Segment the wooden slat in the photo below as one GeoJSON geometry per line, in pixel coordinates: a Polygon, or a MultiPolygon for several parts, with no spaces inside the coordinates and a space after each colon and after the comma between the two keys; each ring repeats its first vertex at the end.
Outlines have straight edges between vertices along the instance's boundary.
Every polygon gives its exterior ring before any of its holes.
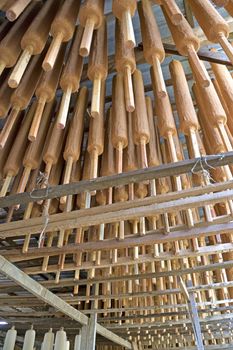
{"type": "Polygon", "coordinates": [[[31,202],[37,202],[39,197],[40,199],[61,197],[67,195],[76,194],[84,192],[90,192],[111,187],[112,185],[117,186],[128,184],[129,182],[134,183],[140,182],[146,180],[156,179],[164,177],[178,175],[190,172],[195,165],[195,172],[201,171],[203,166],[207,171],[211,167],[217,167],[233,163],[233,152],[228,152],[220,155],[211,155],[201,159],[195,159],[182,161],[174,163],[165,164],[157,167],[153,167],[145,169],[141,169],[136,171],[119,174],[113,176],[98,178],[93,180],[83,181],[68,184],[49,187],[48,192],[46,189],[34,191],[33,196],[28,193],[22,193],[5,197],[0,199],[0,208],[10,207],[17,204],[25,205],[31,202]]]}
{"type": "MultiPolygon", "coordinates": [[[[44,232],[49,232],[56,231],[60,229],[69,229],[98,225],[104,223],[111,223],[118,222],[120,219],[125,221],[142,217],[152,216],[177,211],[184,210],[188,208],[197,208],[206,205],[219,203],[233,199],[233,190],[229,189],[229,190],[219,192],[184,198],[162,203],[155,203],[158,201],[158,197],[150,197],[150,200],[156,204],[147,205],[145,204],[148,199],[140,199],[136,201],[131,201],[118,203],[104,206],[104,211],[102,206],[86,209],[78,210],[51,215],[48,218],[48,223],[46,227],[43,217],[24,220],[4,224],[0,225],[0,238],[23,236],[22,235],[28,234],[35,234],[44,230],[44,232]],[[27,232],[25,232],[25,227],[27,227],[27,232]]],[[[188,237],[191,230],[187,230],[187,237],[188,237]]],[[[104,242],[100,243],[104,245],[104,242]]]]}

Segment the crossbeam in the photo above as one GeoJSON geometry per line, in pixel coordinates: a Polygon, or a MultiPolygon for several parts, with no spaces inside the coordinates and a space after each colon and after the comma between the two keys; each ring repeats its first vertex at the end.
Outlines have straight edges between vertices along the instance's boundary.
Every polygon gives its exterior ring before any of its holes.
{"type": "MultiPolygon", "coordinates": [[[[44,217],[34,218],[4,224],[0,225],[0,238],[13,237],[21,236],[26,234],[35,234],[42,231],[46,232],[50,232],[62,229],[71,229],[80,227],[84,227],[117,222],[120,220],[129,220],[136,219],[140,217],[148,217],[176,211],[184,210],[190,208],[196,208],[211,204],[219,203],[233,199],[233,190],[231,189],[217,193],[203,194],[203,195],[177,199],[160,203],[159,196],[156,196],[143,199],[139,199],[136,201],[129,201],[108,205],[102,206],[95,207],[88,209],[75,210],[71,212],[67,212],[51,215],[48,218],[48,223],[45,228],[45,221],[44,217]],[[25,232],[25,227],[27,227],[27,232],[25,232]],[[146,205],[151,202],[153,204],[146,205]]],[[[228,188],[232,188],[233,181],[228,187],[228,188]]]]}
{"type": "Polygon", "coordinates": [[[158,179],[163,177],[179,175],[181,174],[190,172],[195,165],[195,172],[202,171],[204,167],[207,171],[211,167],[217,167],[227,165],[233,163],[233,152],[227,152],[222,154],[205,156],[204,158],[199,158],[172,163],[164,164],[156,167],[152,167],[106,177],[100,177],[95,179],[62,185],[55,186],[44,189],[37,190],[33,192],[33,196],[28,192],[11,195],[0,199],[0,207],[3,208],[19,204],[24,205],[29,203],[38,201],[38,198],[43,199],[48,199],[87,192],[104,189],[114,186],[118,186],[125,185],[129,183],[138,183],[147,180],[158,179]]]}

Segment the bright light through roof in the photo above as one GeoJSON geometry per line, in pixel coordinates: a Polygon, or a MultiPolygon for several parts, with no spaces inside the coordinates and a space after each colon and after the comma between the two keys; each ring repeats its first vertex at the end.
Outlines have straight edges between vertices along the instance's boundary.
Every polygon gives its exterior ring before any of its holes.
{"type": "Polygon", "coordinates": [[[6,325],[9,324],[5,321],[0,321],[0,325],[6,325]]]}

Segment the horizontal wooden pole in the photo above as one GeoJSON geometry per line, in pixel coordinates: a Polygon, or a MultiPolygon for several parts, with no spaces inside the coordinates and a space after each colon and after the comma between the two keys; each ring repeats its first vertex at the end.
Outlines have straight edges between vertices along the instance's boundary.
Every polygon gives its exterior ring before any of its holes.
{"type": "MultiPolygon", "coordinates": [[[[199,256],[206,256],[210,255],[228,253],[233,251],[233,243],[221,243],[219,244],[211,245],[207,246],[199,247],[197,251],[194,251],[190,249],[182,249],[178,252],[164,252],[159,254],[159,256],[154,256],[153,253],[147,254],[139,255],[138,259],[134,260],[130,257],[119,257],[117,261],[112,265],[110,259],[102,259],[100,265],[96,266],[98,268],[103,268],[107,265],[111,266],[131,265],[143,263],[157,262],[171,260],[176,260],[188,258],[195,258],[199,256]]],[[[87,243],[83,243],[79,244],[72,243],[62,247],[52,246],[53,247],[35,248],[30,248],[27,252],[23,253],[21,249],[2,250],[0,254],[12,262],[17,262],[31,260],[41,258],[48,256],[57,256],[63,254],[74,254],[78,252],[85,252],[86,250],[87,243]]],[[[82,267],[79,267],[83,269],[87,267],[92,268],[93,264],[87,261],[82,267]]],[[[128,242],[123,241],[124,245],[124,248],[130,247],[130,244],[127,245],[128,242]]],[[[98,242],[93,242],[93,249],[86,251],[95,251],[96,247],[94,245],[98,242]]],[[[133,241],[138,235],[133,235],[129,239],[133,241]]],[[[97,250],[101,250],[104,248],[100,248],[97,250]]],[[[103,241],[99,242],[99,244],[103,241]]],[[[0,289],[1,291],[1,284],[0,289]]]]}
{"type": "MultiPolygon", "coordinates": [[[[172,289],[168,289],[148,291],[141,291],[137,292],[133,291],[132,293],[111,294],[103,295],[104,294],[86,296],[86,295],[73,296],[69,293],[65,294],[64,293],[60,294],[56,294],[56,296],[61,297],[63,301],[72,305],[78,305],[81,301],[104,300],[119,300],[131,298],[152,297],[167,295],[177,294],[181,293],[181,288],[174,288],[172,289]]],[[[33,305],[34,298],[26,295],[21,295],[19,296],[1,296],[0,301],[0,305],[16,305],[27,303],[33,305]]],[[[188,288],[189,293],[190,292],[204,291],[211,290],[218,290],[224,288],[233,288],[233,280],[228,282],[210,283],[211,284],[199,285],[194,287],[188,288]]],[[[162,304],[160,308],[163,308],[162,304]]],[[[62,312],[58,307],[58,309],[62,312]]]]}
{"type": "MultiPolygon", "coordinates": [[[[228,184],[223,183],[222,186],[226,185],[228,190],[214,193],[209,193],[201,195],[162,202],[160,202],[162,196],[154,196],[143,199],[139,199],[135,201],[122,202],[104,206],[100,206],[87,209],[76,210],[71,212],[67,212],[51,215],[48,218],[48,223],[45,227],[45,221],[44,217],[35,218],[2,224],[0,226],[0,238],[13,237],[21,236],[27,234],[34,234],[39,233],[43,230],[47,232],[84,227],[117,222],[120,220],[125,220],[137,219],[140,217],[147,217],[184,210],[190,208],[197,208],[206,205],[220,203],[229,200],[233,198],[232,181],[228,184]],[[27,230],[25,233],[25,226],[27,230]]],[[[179,196],[185,197],[185,191],[178,193],[179,196]]],[[[201,191],[206,190],[203,187],[201,191]]],[[[211,189],[215,189],[213,185],[211,189]]],[[[104,241],[100,244],[104,245],[104,241]]]]}
{"type": "Polygon", "coordinates": [[[24,205],[29,203],[38,201],[38,199],[49,199],[68,195],[94,191],[116,186],[124,185],[130,183],[138,183],[142,181],[177,175],[190,172],[195,165],[195,172],[201,171],[202,167],[208,171],[212,167],[217,167],[233,163],[233,152],[221,153],[223,154],[205,156],[204,158],[198,158],[190,160],[186,160],[174,163],[164,164],[160,166],[148,168],[106,177],[101,177],[96,179],[63,185],[54,186],[47,189],[36,190],[31,194],[26,192],[7,196],[7,197],[0,198],[0,207],[3,208],[10,207],[17,204],[24,205]]]}
{"type": "MultiPolygon", "coordinates": [[[[100,278],[86,279],[75,280],[72,278],[68,279],[64,279],[64,278],[57,283],[54,281],[49,280],[40,282],[43,286],[49,289],[55,288],[57,290],[61,289],[65,287],[73,287],[77,285],[83,285],[99,283],[104,283],[108,282],[112,283],[120,281],[148,279],[161,277],[165,278],[171,276],[182,276],[194,273],[202,273],[208,271],[215,271],[221,269],[227,269],[233,267],[233,260],[227,261],[205,265],[198,265],[191,268],[182,269],[174,269],[165,271],[157,272],[149,272],[141,274],[135,274],[116,276],[108,276],[100,278]]],[[[20,287],[12,283],[0,283],[0,293],[2,294],[21,291],[20,287]]],[[[129,260],[128,262],[123,262],[119,258],[119,263],[125,265],[138,263],[136,261],[129,260]]],[[[106,266],[115,266],[115,264],[111,264],[111,261],[106,261],[106,266]]],[[[103,309],[101,313],[105,313],[103,309]]],[[[87,313],[91,312],[90,309],[87,313]]]]}
{"type": "MultiPolygon", "coordinates": [[[[183,319],[176,321],[174,320],[163,323],[161,322],[148,323],[144,323],[138,324],[140,323],[131,324],[127,324],[127,328],[130,329],[138,328],[138,327],[142,328],[146,328],[150,327],[151,329],[155,328],[162,323],[163,326],[165,327],[169,325],[175,325],[173,326],[180,324],[190,324],[192,320],[188,319],[182,320],[183,319]]],[[[229,320],[233,317],[233,313],[227,313],[229,314],[216,315],[204,318],[201,318],[200,321],[202,324],[206,324],[214,322],[221,322],[225,320],[229,320]]],[[[109,329],[122,330],[124,331],[126,325],[124,324],[120,325],[109,325],[109,329]]]]}

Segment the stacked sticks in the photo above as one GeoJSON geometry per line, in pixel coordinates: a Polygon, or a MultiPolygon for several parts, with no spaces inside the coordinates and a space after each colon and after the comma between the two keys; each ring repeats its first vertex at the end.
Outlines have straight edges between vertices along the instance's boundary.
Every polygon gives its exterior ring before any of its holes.
{"type": "MultiPolygon", "coordinates": [[[[0,42],[0,116],[4,123],[0,136],[0,174],[2,182],[0,196],[27,191],[33,195],[35,189],[85,180],[184,160],[184,148],[190,159],[233,150],[233,132],[231,111],[233,100],[232,78],[227,68],[216,64],[211,65],[215,78],[211,80],[205,67],[198,57],[200,42],[174,1],[154,1],[161,7],[179,53],[188,58],[195,82],[192,88],[196,104],[192,98],[182,65],[179,61],[172,60],[169,67],[174,91],[177,115],[173,112],[161,65],[165,58],[165,51],[150,1],[113,1],[113,13],[116,18],[115,30],[116,36],[115,74],[111,82],[112,96],[106,96],[106,81],[108,77],[108,42],[107,23],[104,13],[104,1],[85,0],[82,4],[76,0],[35,2],[17,0],[21,7],[6,16],[18,18],[0,42]],[[151,78],[154,96],[145,93],[143,77],[135,58],[135,38],[132,19],[138,7],[141,28],[144,60],[151,66],[151,78]],[[91,91],[81,82],[85,74],[93,84],[91,91]],[[83,57],[87,57],[88,62],[83,71],[83,57]],[[185,141],[180,141],[179,134],[185,135],[185,141]]],[[[87,225],[68,228],[59,227],[56,231],[47,229],[49,217],[57,214],[68,215],[74,211],[88,213],[96,209],[105,211],[115,207],[123,211],[133,201],[137,205],[145,200],[152,201],[158,194],[164,198],[174,192],[182,192],[197,186],[209,186],[213,181],[222,182],[232,180],[232,168],[226,165],[220,169],[212,169],[208,172],[195,173],[168,177],[119,187],[114,184],[104,190],[66,196],[51,200],[38,200],[29,204],[23,212],[24,221],[40,217],[46,219],[43,231],[32,235],[25,230],[24,243],[19,245],[25,261],[29,260],[27,253],[36,248],[40,253],[46,247],[48,253],[42,256],[42,263],[26,268],[27,273],[41,274],[54,271],[58,288],[64,271],[74,271],[73,293],[79,294],[80,270],[86,271],[89,279],[103,278],[102,289],[96,287],[95,307],[104,309],[102,320],[103,324],[109,322],[107,316],[111,307],[126,313],[115,311],[115,317],[118,325],[137,324],[142,314],[152,325],[155,321],[152,310],[156,308],[160,311],[159,322],[164,323],[166,310],[171,313],[170,320],[176,322],[187,319],[187,315],[179,315],[179,308],[185,301],[178,288],[179,280],[172,271],[185,270],[185,280],[192,280],[197,292],[197,302],[201,304],[232,298],[233,289],[226,286],[231,279],[232,268],[224,268],[205,273],[191,271],[201,264],[206,266],[232,260],[232,253],[221,251],[220,244],[233,244],[232,234],[219,234],[170,241],[169,233],[183,229],[190,230],[198,226],[211,224],[220,217],[230,221],[233,213],[233,206],[231,198],[223,203],[201,205],[161,214],[140,216],[136,210],[133,218],[129,220],[123,215],[109,223],[101,222],[87,225]],[[123,242],[142,235],[142,244],[121,248],[104,249],[98,244],[107,240],[123,242]],[[152,245],[144,244],[143,237],[154,232],[166,234],[168,239],[152,245]],[[76,251],[75,247],[86,242],[94,242],[100,247],[87,252],[76,251]],[[200,285],[212,285],[216,282],[222,285],[217,289],[197,290],[200,285]],[[61,250],[71,245],[75,246],[69,254],[61,250]],[[217,252],[211,254],[208,247],[215,247],[217,252]],[[60,248],[61,252],[54,254],[54,248],[60,248]],[[125,274],[129,279],[120,279],[125,274]],[[166,290],[175,290],[169,295],[166,290]],[[102,301],[98,289],[102,291],[102,301]]],[[[228,26],[208,1],[189,0],[190,5],[209,41],[220,43],[231,60],[233,56],[228,40],[228,26]],[[212,21],[217,25],[211,30],[212,21]]],[[[85,293],[79,301],[79,310],[85,309],[91,298],[90,283],[86,283],[85,293]]],[[[176,334],[179,344],[183,343],[182,335],[177,325],[176,334]]],[[[162,345],[164,336],[159,333],[155,337],[162,345]]],[[[8,217],[9,222],[18,208],[14,207],[8,217]]],[[[217,4],[229,8],[231,0],[217,4]]],[[[67,340],[62,329],[57,337],[67,340]]],[[[1,7],[6,10],[8,0],[1,7]]]]}

